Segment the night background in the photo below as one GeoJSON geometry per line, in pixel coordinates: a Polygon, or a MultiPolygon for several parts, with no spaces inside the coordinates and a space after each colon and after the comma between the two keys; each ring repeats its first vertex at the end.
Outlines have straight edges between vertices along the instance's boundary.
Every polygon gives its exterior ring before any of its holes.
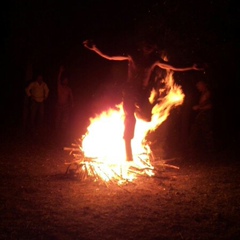
{"type": "MultiPolygon", "coordinates": [[[[23,0],[9,0],[1,4],[1,83],[0,102],[1,118],[0,131],[0,239],[47,240],[93,240],[97,239],[110,240],[148,240],[165,239],[176,240],[240,239],[240,226],[239,129],[239,5],[236,1],[224,0],[155,0],[89,1],[23,0]],[[141,175],[133,182],[125,181],[123,185],[119,185],[115,182],[105,182],[100,179],[80,178],[78,162],[76,170],[72,155],[62,150],[84,134],[89,123],[89,118],[121,102],[123,85],[127,78],[127,62],[107,61],[83,46],[85,40],[92,40],[100,50],[109,55],[125,55],[131,52],[139,42],[146,41],[156,44],[160,50],[168,54],[169,63],[177,67],[187,67],[196,64],[205,71],[174,72],[174,79],[181,87],[187,98],[193,106],[199,99],[195,84],[199,80],[206,80],[210,85],[213,97],[215,152],[205,152],[200,148],[194,152],[189,149],[181,150],[181,143],[188,141],[187,137],[180,140],[180,131],[195,119],[189,116],[188,124],[180,123],[182,106],[172,109],[169,117],[161,126],[167,126],[167,143],[170,155],[165,157],[161,144],[157,143],[153,153],[154,176],[141,175]],[[23,127],[23,113],[26,87],[38,73],[42,74],[50,90],[48,99],[45,103],[46,109],[44,131],[33,133],[25,131],[23,127]],[[65,67],[74,94],[75,102],[68,131],[62,135],[54,129],[57,97],[57,82],[58,72],[61,65],[65,67]],[[66,172],[67,165],[73,168],[66,172]]],[[[90,161],[83,153],[84,160],[90,161]]],[[[161,138],[161,132],[155,135],[161,138]]]]}
{"type": "Polygon", "coordinates": [[[34,78],[34,74],[42,72],[50,89],[50,93],[47,105],[49,111],[47,115],[49,119],[56,96],[56,86],[57,76],[60,65],[64,65],[71,81],[76,101],[75,115],[80,116],[85,115],[86,118],[94,113],[88,111],[94,106],[96,101],[100,104],[113,105],[121,99],[121,90],[126,74],[127,67],[124,63],[107,61],[84,48],[82,42],[87,39],[91,40],[104,52],[111,55],[120,55],[128,53],[135,43],[142,40],[149,40],[157,44],[161,50],[165,50],[170,58],[170,63],[176,66],[191,66],[194,62],[205,69],[204,73],[188,72],[174,75],[186,87],[197,79],[204,79],[211,83],[214,93],[216,104],[216,128],[227,138],[236,138],[238,121],[237,112],[238,99],[237,84],[239,77],[238,58],[238,25],[239,7],[232,1],[222,0],[220,1],[99,1],[10,1],[1,9],[2,35],[2,64],[2,96],[1,107],[3,115],[0,119],[6,124],[21,125],[22,105],[24,94],[24,89],[28,81],[34,78]]]}

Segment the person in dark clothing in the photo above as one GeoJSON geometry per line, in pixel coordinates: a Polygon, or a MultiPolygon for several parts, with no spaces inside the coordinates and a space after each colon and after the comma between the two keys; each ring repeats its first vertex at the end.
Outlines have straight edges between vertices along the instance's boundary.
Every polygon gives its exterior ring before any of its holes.
{"type": "Polygon", "coordinates": [[[190,144],[191,148],[196,148],[197,144],[203,142],[200,140],[204,140],[203,144],[202,144],[207,151],[212,152],[214,149],[213,126],[213,111],[212,94],[207,83],[205,81],[201,80],[196,83],[196,87],[200,94],[200,98],[199,99],[198,104],[193,106],[193,110],[196,112],[196,116],[193,123],[191,130],[190,139],[190,144]]]}

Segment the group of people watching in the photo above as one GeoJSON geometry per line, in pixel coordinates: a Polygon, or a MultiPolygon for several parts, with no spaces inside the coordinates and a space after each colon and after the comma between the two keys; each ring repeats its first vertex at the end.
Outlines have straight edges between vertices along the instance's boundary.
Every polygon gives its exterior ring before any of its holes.
{"type": "MultiPolygon", "coordinates": [[[[25,88],[25,96],[24,109],[25,107],[24,116],[24,128],[30,130],[30,132],[34,134],[43,131],[45,123],[46,118],[45,117],[46,108],[45,104],[49,96],[49,88],[47,83],[45,82],[42,74],[37,74],[36,78],[25,88]]],[[[70,120],[71,110],[74,105],[74,101],[73,94],[72,90],[69,84],[69,79],[65,72],[65,67],[61,66],[58,73],[56,90],[57,88],[57,97],[54,114],[54,127],[56,131],[62,132],[67,130],[67,126],[70,120]]]]}

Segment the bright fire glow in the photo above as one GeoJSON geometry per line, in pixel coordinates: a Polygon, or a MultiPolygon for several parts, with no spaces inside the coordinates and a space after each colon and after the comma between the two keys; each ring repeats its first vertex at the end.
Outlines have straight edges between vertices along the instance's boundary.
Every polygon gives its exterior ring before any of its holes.
{"type": "MultiPolygon", "coordinates": [[[[82,150],[85,157],[94,159],[95,163],[93,164],[88,163],[83,166],[88,171],[94,168],[94,171],[90,171],[99,176],[104,180],[108,181],[117,176],[125,176],[128,180],[137,177],[133,174],[128,172],[128,167],[125,158],[125,146],[123,138],[124,124],[124,114],[121,102],[116,108],[105,111],[95,117],[90,119],[90,124],[87,129],[87,132],[82,142],[82,150]]],[[[152,110],[152,117],[150,122],[147,122],[137,119],[135,130],[135,135],[132,141],[132,147],[134,162],[139,168],[146,168],[146,164],[150,167],[146,169],[145,173],[149,175],[153,174],[153,168],[148,157],[151,152],[150,148],[146,144],[144,140],[148,133],[155,130],[162,122],[166,120],[172,108],[181,104],[182,104],[184,97],[181,87],[175,84],[173,78],[173,72],[169,71],[165,80],[165,96],[161,98],[161,90],[159,90],[160,96],[152,110]],[[140,161],[138,156],[142,156],[140,161]]],[[[152,102],[154,98],[155,100],[158,93],[153,90],[149,100],[152,102]]]]}

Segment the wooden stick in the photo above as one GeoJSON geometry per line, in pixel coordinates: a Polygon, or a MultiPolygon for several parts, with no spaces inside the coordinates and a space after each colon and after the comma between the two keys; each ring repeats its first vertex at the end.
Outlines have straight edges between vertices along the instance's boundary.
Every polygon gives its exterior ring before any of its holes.
{"type": "Polygon", "coordinates": [[[67,151],[79,151],[79,148],[75,148],[65,147],[63,149],[67,151]]]}

